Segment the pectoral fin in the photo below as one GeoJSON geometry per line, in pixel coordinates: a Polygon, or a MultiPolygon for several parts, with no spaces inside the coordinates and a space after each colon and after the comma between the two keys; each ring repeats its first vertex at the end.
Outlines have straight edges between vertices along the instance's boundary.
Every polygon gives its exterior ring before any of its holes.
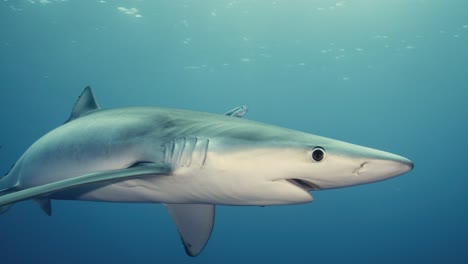
{"type": "Polygon", "coordinates": [[[40,197],[40,198],[47,197],[48,194],[89,184],[108,181],[111,180],[122,179],[145,176],[168,175],[171,173],[170,168],[166,164],[152,163],[144,163],[144,165],[135,166],[128,168],[116,170],[92,173],[47,184],[18,191],[7,194],[0,197],[0,207],[21,201],[33,198],[40,197]]]}
{"type": "Polygon", "coordinates": [[[174,222],[181,237],[182,242],[188,255],[194,257],[201,253],[201,252],[207,243],[210,237],[214,223],[215,207],[214,205],[204,204],[166,204],[167,208],[174,222]]]}

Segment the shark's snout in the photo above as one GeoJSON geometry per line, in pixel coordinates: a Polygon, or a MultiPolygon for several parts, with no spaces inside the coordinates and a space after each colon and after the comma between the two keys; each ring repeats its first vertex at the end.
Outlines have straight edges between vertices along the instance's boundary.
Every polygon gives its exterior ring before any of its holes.
{"type": "Polygon", "coordinates": [[[364,177],[370,180],[377,181],[386,179],[398,176],[407,172],[413,169],[414,165],[412,161],[406,158],[392,154],[391,158],[385,158],[381,157],[367,160],[361,163],[359,167],[354,171],[354,174],[361,177],[364,177]]]}
{"type": "MultiPolygon", "coordinates": [[[[321,161],[316,161],[316,164],[320,164],[320,168],[314,168],[314,174],[310,174],[300,178],[309,182],[313,183],[321,189],[328,189],[345,187],[349,186],[365,184],[389,179],[403,174],[413,169],[414,166],[412,161],[404,157],[391,153],[361,146],[339,142],[334,146],[330,146],[326,155],[321,161]]],[[[323,148],[327,151],[327,146],[323,148]]]]}
{"type": "Polygon", "coordinates": [[[403,165],[405,165],[407,169],[405,172],[407,172],[413,169],[414,168],[414,164],[411,160],[404,158],[400,161],[403,165]]]}

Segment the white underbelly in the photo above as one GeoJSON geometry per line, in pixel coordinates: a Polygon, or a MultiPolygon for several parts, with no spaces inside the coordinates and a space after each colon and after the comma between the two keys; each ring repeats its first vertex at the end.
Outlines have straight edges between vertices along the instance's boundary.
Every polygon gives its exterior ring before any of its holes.
{"type": "Polygon", "coordinates": [[[257,180],[250,175],[237,175],[214,169],[210,170],[205,168],[195,170],[188,168],[179,168],[170,175],[162,175],[137,178],[119,182],[96,185],[80,189],[78,193],[74,190],[55,195],[53,199],[70,199],[91,201],[145,203],[180,203],[236,205],[272,205],[311,202],[311,196],[286,181],[273,181],[257,180]]]}

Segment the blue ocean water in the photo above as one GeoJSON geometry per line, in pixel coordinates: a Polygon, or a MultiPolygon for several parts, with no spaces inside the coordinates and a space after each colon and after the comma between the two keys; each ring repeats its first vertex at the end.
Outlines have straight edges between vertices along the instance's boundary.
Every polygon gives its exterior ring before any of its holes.
{"type": "Polygon", "coordinates": [[[306,205],[261,207],[218,207],[214,232],[204,252],[197,258],[186,257],[174,225],[162,204],[116,204],[63,201],[53,201],[53,217],[48,217],[32,202],[22,202],[0,217],[0,263],[264,263],[467,263],[468,218],[466,165],[468,101],[468,1],[408,0],[381,1],[361,0],[267,0],[156,1],[38,0],[1,0],[0,5],[0,146],[0,166],[2,175],[34,141],[66,120],[77,97],[85,86],[91,85],[102,108],[130,106],[160,106],[221,113],[238,105],[247,104],[250,108],[247,118],[397,153],[413,160],[416,166],[412,172],[388,181],[342,189],[313,192],[314,202],[306,205]]]}

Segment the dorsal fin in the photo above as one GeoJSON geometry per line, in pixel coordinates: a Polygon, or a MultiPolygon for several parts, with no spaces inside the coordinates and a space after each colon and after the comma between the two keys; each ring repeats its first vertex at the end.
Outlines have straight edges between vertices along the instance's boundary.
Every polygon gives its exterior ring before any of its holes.
{"type": "Polygon", "coordinates": [[[90,86],[87,86],[78,98],[74,106],[71,114],[69,118],[65,123],[66,123],[73,120],[90,113],[96,111],[100,110],[100,108],[96,101],[90,86]]]}

